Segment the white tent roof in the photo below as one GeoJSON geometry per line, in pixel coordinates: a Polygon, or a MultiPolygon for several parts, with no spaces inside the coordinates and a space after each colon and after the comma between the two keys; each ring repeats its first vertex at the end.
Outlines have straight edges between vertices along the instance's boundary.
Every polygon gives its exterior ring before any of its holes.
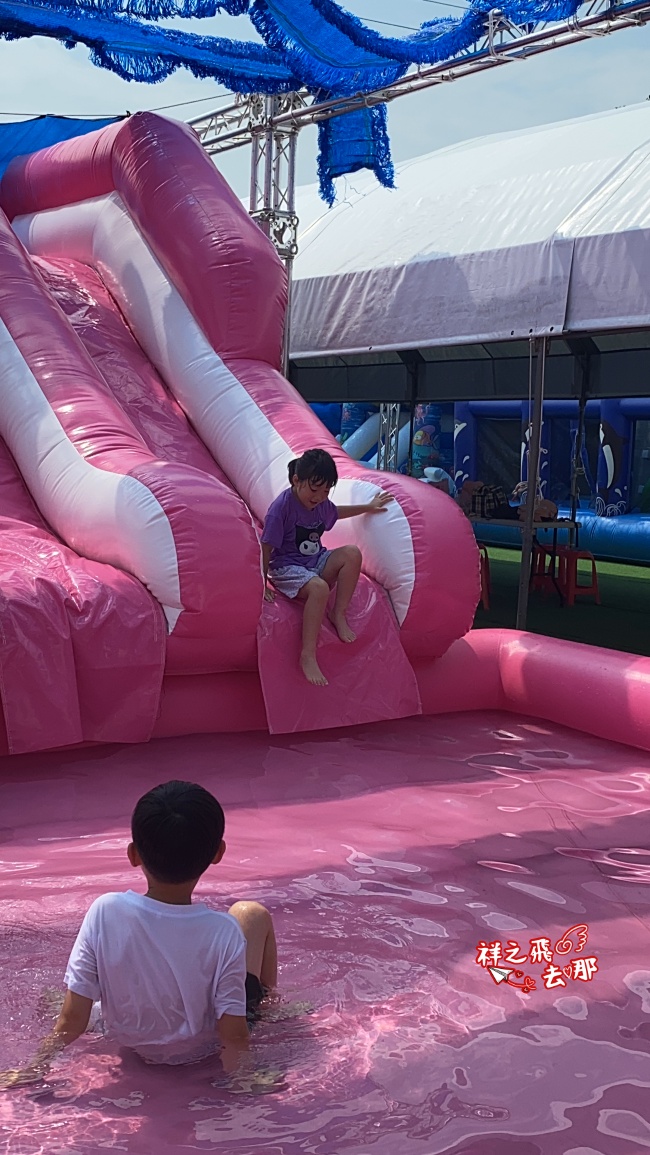
{"type": "Polygon", "coordinates": [[[551,125],[472,140],[402,163],[397,169],[396,190],[383,190],[367,172],[349,178],[346,198],[329,211],[318,198],[316,185],[298,189],[297,202],[300,230],[292,306],[291,357],[398,349],[519,338],[568,330],[579,332],[650,326],[650,102],[631,107],[551,125]]]}

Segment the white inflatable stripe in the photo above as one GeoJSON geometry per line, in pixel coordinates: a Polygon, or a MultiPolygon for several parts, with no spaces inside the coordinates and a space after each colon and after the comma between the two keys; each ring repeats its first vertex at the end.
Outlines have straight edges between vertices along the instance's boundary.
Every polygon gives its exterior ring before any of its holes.
{"type": "MultiPolygon", "coordinates": [[[[117,193],[13,220],[13,228],[29,252],[46,256],[67,256],[95,266],[124,314],[134,335],[241,496],[259,519],[263,519],[272,500],[287,486],[287,466],[294,453],[210,344],[190,310],[141,235],[117,193]]],[[[364,569],[389,592],[398,621],[403,622],[409,607],[415,578],[415,557],[409,521],[396,500],[381,517],[340,521],[330,536],[331,545],[358,542],[364,555],[364,569]]],[[[335,498],[338,504],[368,503],[380,488],[372,479],[339,481],[335,498]]]]}
{"type": "Polygon", "coordinates": [[[111,564],[132,573],[142,581],[161,604],[171,632],[182,609],[175,543],[166,514],[152,493],[135,478],[102,470],[86,462],[69,439],[7,328],[0,319],[0,429],[41,512],[67,544],[82,556],[111,564]]]}

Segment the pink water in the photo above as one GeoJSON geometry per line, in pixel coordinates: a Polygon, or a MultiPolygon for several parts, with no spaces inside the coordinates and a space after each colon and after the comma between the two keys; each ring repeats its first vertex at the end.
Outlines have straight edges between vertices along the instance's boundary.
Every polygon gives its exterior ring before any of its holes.
{"type": "Polygon", "coordinates": [[[29,1055],[49,1023],[42,992],[60,985],[66,957],[82,915],[95,895],[139,883],[125,858],[130,809],[143,790],[174,775],[198,780],[219,795],[227,812],[227,856],[200,887],[201,899],[222,908],[235,898],[256,897],[267,903],[275,916],[281,954],[281,998],[253,1036],[257,1063],[273,1074],[264,1094],[224,1078],[217,1058],[187,1069],[152,1068],[90,1035],[61,1056],[45,1084],[0,1095],[0,1149],[10,1155],[91,1155],[112,1151],[143,1155],[196,1151],[265,1155],[636,1155],[650,1148],[650,855],[647,814],[650,804],[650,756],[543,723],[492,713],[402,721],[306,737],[213,736],[9,759],[0,764],[0,798],[6,837],[2,853],[2,964],[0,1066],[14,1065],[29,1055]],[[559,939],[571,924],[589,926],[584,955],[598,957],[598,971],[589,982],[566,978],[566,986],[545,990],[541,965],[522,966],[538,985],[530,996],[493,980],[476,962],[476,943],[515,940],[528,952],[530,937],[559,939]],[[281,1017],[295,1001],[310,1004],[294,1017],[281,1017]]]}

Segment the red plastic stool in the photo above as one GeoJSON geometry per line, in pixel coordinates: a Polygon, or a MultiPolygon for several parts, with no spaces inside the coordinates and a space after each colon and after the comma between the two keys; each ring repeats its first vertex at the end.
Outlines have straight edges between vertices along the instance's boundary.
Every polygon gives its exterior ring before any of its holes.
{"type": "Polygon", "coordinates": [[[558,548],[559,569],[558,576],[558,581],[567,605],[574,606],[576,597],[592,596],[597,606],[601,604],[599,592],[597,573],[595,558],[590,552],[563,546],[558,548]],[[589,584],[578,584],[578,560],[588,560],[591,564],[591,579],[589,584]]]}
{"type": "Polygon", "coordinates": [[[555,557],[552,551],[547,547],[534,542],[533,547],[530,586],[531,590],[540,589],[543,593],[554,592],[556,588],[555,581],[555,557]]]}
{"type": "Polygon", "coordinates": [[[481,593],[481,602],[484,609],[489,611],[490,605],[490,594],[491,586],[489,556],[486,545],[479,545],[480,563],[481,593]]]}

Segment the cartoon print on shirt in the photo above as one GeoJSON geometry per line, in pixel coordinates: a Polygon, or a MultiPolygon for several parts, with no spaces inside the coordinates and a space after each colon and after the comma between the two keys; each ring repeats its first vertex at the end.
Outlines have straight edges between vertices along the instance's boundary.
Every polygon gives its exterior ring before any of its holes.
{"type": "Polygon", "coordinates": [[[308,527],[296,525],[296,546],[300,554],[306,557],[315,555],[319,553],[321,548],[321,537],[325,530],[325,525],[321,522],[316,526],[308,527]]]}

